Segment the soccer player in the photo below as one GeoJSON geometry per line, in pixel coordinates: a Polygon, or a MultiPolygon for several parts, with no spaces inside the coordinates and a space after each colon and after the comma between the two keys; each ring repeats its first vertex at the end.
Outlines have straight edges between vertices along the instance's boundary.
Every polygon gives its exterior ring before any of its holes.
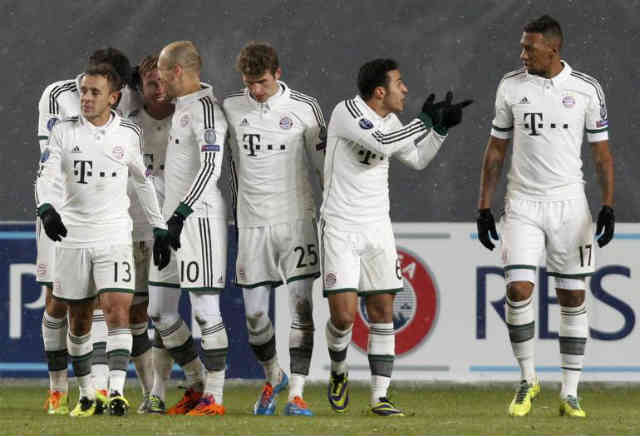
{"type": "Polygon", "coordinates": [[[525,416],[531,411],[531,402],[541,390],[535,371],[534,352],[535,335],[532,296],[536,276],[535,271],[542,253],[546,251],[546,263],[548,274],[554,277],[560,310],[559,340],[562,371],[562,387],[560,395],[560,414],[575,417],[586,417],[578,401],[577,389],[589,329],[585,301],[585,277],[593,273],[595,264],[594,235],[591,213],[585,196],[580,151],[584,132],[591,146],[602,191],[602,208],[599,214],[596,233],[604,232],[597,241],[601,248],[612,239],[614,231],[613,192],[613,160],[609,150],[607,113],[603,91],[598,82],[590,76],[572,69],[560,56],[563,39],[560,23],[546,15],[526,24],[520,42],[523,68],[505,75],[498,86],[492,129],[484,156],[477,219],[479,239],[491,251],[498,236],[490,208],[493,194],[501,172],[509,142],[513,137],[513,152],[501,231],[501,246],[506,283],[505,316],[513,351],[521,370],[521,382],[507,412],[512,416],[525,416]]]}
{"type": "MultiPolygon", "coordinates": [[[[36,281],[46,287],[46,303],[43,315],[42,332],[45,351],[48,363],[50,386],[46,405],[49,414],[68,414],[67,351],[67,322],[66,317],[67,307],[64,302],[52,298],[55,257],[55,243],[42,232],[40,219],[36,217],[37,239],[37,260],[36,281]]],[[[79,84],[82,74],[73,79],[55,82],[46,87],[39,102],[38,137],[41,154],[45,150],[51,129],[59,119],[81,115],[80,108],[79,84]]],[[[97,390],[97,413],[102,413],[106,405],[108,370],[106,354],[107,329],[102,310],[95,309],[92,324],[93,357],[92,372],[97,390]]],[[[119,75],[126,80],[131,75],[131,68],[127,57],[117,49],[108,48],[95,51],[89,58],[89,65],[104,63],[111,64],[119,75]]],[[[116,103],[119,113],[127,114],[138,107],[137,99],[129,86],[124,86],[116,103]]],[[[61,182],[57,181],[55,186],[61,190],[61,182]]]]}
{"type": "Polygon", "coordinates": [[[391,378],[395,351],[393,320],[393,295],[404,288],[389,213],[388,174],[390,157],[394,156],[403,163],[415,169],[424,169],[441,147],[449,128],[461,122],[463,107],[472,102],[467,101],[453,105],[451,91],[443,102],[434,103],[433,93],[427,98],[417,119],[403,126],[395,114],[403,110],[407,90],[396,62],[390,59],[377,59],[366,63],[359,69],[358,80],[359,95],[341,102],[334,108],[329,124],[324,179],[324,191],[320,225],[321,255],[324,294],[328,299],[330,314],[326,327],[326,334],[331,362],[331,373],[328,391],[329,402],[334,411],[341,413],[345,411],[349,401],[348,369],[346,361],[359,295],[363,297],[370,323],[368,355],[371,372],[371,412],[381,416],[403,415],[388,399],[387,393],[391,378]]]}
{"type": "MultiPolygon", "coordinates": [[[[148,281],[153,239],[153,230],[135,193],[133,183],[129,183],[129,196],[132,202],[129,211],[133,221],[134,258],[136,273],[135,295],[132,303],[130,320],[133,339],[132,356],[143,392],[143,400],[138,409],[138,413],[164,413],[165,387],[174,361],[163,346],[157,333],[155,337],[153,350],[147,333],[148,325],[148,281]]],[[[132,113],[129,118],[143,130],[144,146],[143,155],[146,168],[153,181],[160,206],[164,203],[164,176],[165,158],[170,126],[174,107],[166,98],[166,92],[157,70],[157,56],[147,56],[141,62],[134,75],[136,87],[143,97],[144,107],[132,113]]]]}
{"type": "Polygon", "coordinates": [[[95,390],[91,376],[92,347],[90,340],[93,300],[99,295],[108,327],[107,356],[109,367],[109,410],[112,415],[124,415],[129,407],[123,395],[126,373],[133,340],[129,326],[129,312],[134,290],[135,271],[132,259],[131,220],[128,212],[127,181],[130,173],[142,206],[155,229],[154,260],[161,268],[167,265],[170,257],[169,236],[161,215],[152,182],[146,176],[141,152],[143,147],[141,131],[136,125],[123,119],[111,109],[119,97],[122,81],[110,64],[99,64],[88,68],[80,81],[81,116],[66,118],[56,123],[41,158],[41,170],[37,182],[38,212],[47,237],[60,242],[56,248],[53,296],[66,302],[69,308],[68,350],[80,390],[80,399],[70,416],[83,417],[95,414],[95,390]],[[57,181],[62,181],[62,190],[53,185],[57,181]]]}
{"type": "Polygon", "coordinates": [[[266,372],[266,382],[254,409],[255,415],[274,415],[278,394],[289,385],[289,398],[284,410],[285,415],[313,415],[303,399],[304,382],[309,370],[313,346],[312,281],[320,275],[314,204],[310,179],[311,174],[321,177],[326,137],[326,127],[320,107],[315,99],[292,89],[279,80],[282,73],[276,52],[269,44],[251,42],[240,51],[236,65],[247,88],[226,98],[223,107],[228,120],[234,168],[237,178],[237,222],[239,237],[236,271],[238,286],[242,287],[250,346],[266,372]],[[270,291],[284,283],[288,287],[291,318],[289,341],[291,381],[278,363],[273,325],[268,315],[270,291]]]}
{"type": "Polygon", "coordinates": [[[158,62],[158,73],[165,84],[168,97],[175,99],[175,110],[172,119],[165,163],[165,198],[163,213],[168,222],[172,246],[176,251],[168,268],[163,272],[151,267],[149,286],[149,313],[164,345],[185,372],[188,389],[181,400],[166,412],[170,414],[206,415],[224,415],[223,392],[228,344],[226,330],[221,316],[219,293],[224,289],[226,272],[227,240],[226,211],[223,197],[216,184],[220,174],[227,123],[209,85],[200,83],[201,58],[195,45],[189,41],[175,41],[162,49],[158,62]],[[202,361],[195,350],[191,333],[179,314],[178,305],[181,289],[188,290],[192,309],[201,330],[202,361]],[[206,368],[206,376],[203,372],[202,362],[206,368]]]}

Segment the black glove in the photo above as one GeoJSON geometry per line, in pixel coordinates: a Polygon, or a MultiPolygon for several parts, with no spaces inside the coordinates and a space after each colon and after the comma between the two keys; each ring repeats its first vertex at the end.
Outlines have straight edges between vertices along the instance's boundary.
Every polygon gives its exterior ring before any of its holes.
{"type": "Polygon", "coordinates": [[[495,246],[491,239],[497,240],[499,239],[495,225],[495,221],[490,209],[478,209],[478,217],[476,221],[477,222],[478,236],[480,241],[487,249],[492,250],[496,247],[495,246]]]}
{"type": "Polygon", "coordinates": [[[599,213],[597,222],[596,235],[603,233],[597,240],[599,247],[603,247],[609,243],[613,237],[614,233],[615,223],[615,219],[614,210],[609,206],[603,205],[599,213]]]}
{"type": "Polygon", "coordinates": [[[174,212],[171,218],[167,222],[168,230],[170,241],[170,245],[174,250],[178,250],[180,247],[180,237],[184,222],[186,218],[191,212],[191,208],[184,204],[185,203],[181,203],[178,207],[174,212]]]}
{"type": "Polygon", "coordinates": [[[158,228],[154,228],[153,231],[154,238],[153,251],[153,256],[154,264],[161,270],[166,267],[169,263],[171,254],[170,245],[170,236],[167,230],[158,228]]]}
{"type": "Polygon", "coordinates": [[[62,221],[60,216],[52,205],[46,203],[38,208],[38,215],[39,215],[46,234],[52,241],[61,241],[61,239],[67,235],[67,230],[62,221]]]}
{"type": "Polygon", "coordinates": [[[428,124],[424,117],[424,115],[430,119],[432,124],[437,132],[442,135],[446,134],[449,128],[459,124],[462,120],[462,109],[471,104],[473,100],[466,100],[452,105],[453,96],[453,92],[447,92],[445,100],[435,103],[435,94],[430,94],[423,105],[421,113],[419,117],[426,124],[428,124]]]}

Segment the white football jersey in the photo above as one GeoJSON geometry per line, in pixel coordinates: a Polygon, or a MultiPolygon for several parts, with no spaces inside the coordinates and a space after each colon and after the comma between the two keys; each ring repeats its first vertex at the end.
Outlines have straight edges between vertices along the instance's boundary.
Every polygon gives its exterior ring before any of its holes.
{"type": "Polygon", "coordinates": [[[416,118],[404,127],[393,112],[382,118],[363,101],[361,97],[357,96],[352,99],[340,102],[334,109],[329,123],[324,172],[324,192],[321,213],[322,218],[331,224],[347,229],[357,230],[361,224],[374,223],[389,219],[389,204],[388,181],[389,158],[393,155],[406,165],[416,169],[423,169],[436,154],[445,138],[427,126],[420,120],[416,118]]]}
{"type": "MultiPolygon", "coordinates": [[[[129,119],[137,124],[142,130],[144,141],[143,159],[148,175],[152,179],[160,206],[164,204],[164,177],[165,159],[171,121],[171,116],[158,120],[150,116],[144,108],[131,114],[129,119]]],[[[129,211],[133,221],[133,241],[153,240],[152,228],[136,195],[133,182],[128,184],[128,193],[131,203],[129,211]]]]}
{"type": "Polygon", "coordinates": [[[38,207],[45,203],[59,204],[58,210],[69,233],[61,242],[61,246],[73,248],[94,247],[107,245],[130,244],[132,225],[128,210],[127,182],[130,174],[143,208],[154,227],[167,228],[161,215],[154,188],[150,178],[145,175],[146,170],[142,158],[143,140],[140,128],[112,111],[110,121],[102,126],[95,126],[81,116],[64,119],[56,123],[51,132],[50,140],[41,157],[41,171],[37,181],[38,207]],[[57,190],[53,188],[52,182],[59,179],[63,182],[62,198],[57,190]]]}
{"type": "Polygon", "coordinates": [[[262,104],[251,97],[248,88],[224,99],[223,107],[229,126],[229,142],[237,179],[237,227],[253,227],[284,223],[315,216],[315,207],[310,176],[315,173],[318,177],[322,176],[326,136],[326,127],[320,107],[316,99],[289,88],[280,81],[280,90],[262,104]]]}
{"type": "Polygon", "coordinates": [[[165,202],[162,210],[166,219],[170,218],[178,206],[182,202],[189,206],[197,216],[226,218],[225,202],[217,185],[223,160],[224,143],[227,132],[227,123],[209,85],[202,84],[202,89],[188,95],[176,98],[175,111],[172,118],[166,157],[165,172],[165,202]]]}
{"type": "Polygon", "coordinates": [[[564,68],[559,74],[550,79],[528,74],[524,68],[505,75],[498,87],[491,136],[501,139],[513,138],[513,152],[511,166],[508,176],[507,196],[554,200],[577,198],[584,194],[581,153],[582,140],[585,133],[589,142],[608,140],[608,120],[604,94],[598,82],[590,76],[573,70],[563,61],[564,68]]]}
{"type": "MultiPolygon", "coordinates": [[[[80,74],[74,79],[65,80],[52,83],[45,88],[39,102],[38,111],[38,138],[40,149],[40,153],[43,153],[48,143],[50,132],[57,121],[66,118],[76,117],[81,115],[79,88],[80,88],[80,80],[84,74],[80,74]]],[[[122,89],[120,99],[115,110],[121,115],[127,116],[131,112],[141,107],[141,100],[137,93],[126,87],[122,89]]],[[[56,181],[53,186],[60,192],[62,192],[61,181],[56,181]]]]}

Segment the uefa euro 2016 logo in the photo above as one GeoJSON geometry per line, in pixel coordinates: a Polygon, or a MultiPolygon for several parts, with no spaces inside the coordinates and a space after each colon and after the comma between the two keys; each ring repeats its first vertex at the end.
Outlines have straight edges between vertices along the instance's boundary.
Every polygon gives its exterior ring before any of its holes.
{"type": "MultiPolygon", "coordinates": [[[[425,262],[413,253],[406,249],[397,246],[397,251],[404,283],[404,289],[396,294],[393,306],[393,322],[396,339],[395,348],[396,355],[400,355],[411,351],[423,341],[435,325],[438,312],[438,292],[431,273],[428,269],[425,262]]],[[[369,322],[364,299],[360,299],[360,303],[354,324],[352,339],[353,343],[366,353],[368,344],[369,322]]]]}

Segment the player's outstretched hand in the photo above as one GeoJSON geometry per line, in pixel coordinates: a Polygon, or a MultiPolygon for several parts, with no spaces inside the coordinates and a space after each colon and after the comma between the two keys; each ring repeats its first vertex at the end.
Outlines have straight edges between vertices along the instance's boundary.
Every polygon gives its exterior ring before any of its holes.
{"type": "Polygon", "coordinates": [[[181,247],[180,242],[180,237],[182,230],[185,218],[177,209],[172,216],[167,222],[169,237],[169,242],[171,247],[175,250],[177,250],[181,247]]]}
{"type": "Polygon", "coordinates": [[[453,104],[453,94],[450,90],[446,95],[445,99],[435,103],[435,94],[430,94],[426,100],[422,107],[421,115],[425,115],[430,119],[437,132],[445,135],[449,128],[456,126],[462,121],[463,109],[473,103],[473,100],[469,99],[453,104]]]}
{"type": "Polygon", "coordinates": [[[495,225],[495,221],[490,209],[478,209],[478,217],[476,221],[477,222],[478,236],[480,241],[487,249],[492,250],[496,247],[495,246],[491,239],[497,240],[499,239],[495,225]]]}
{"type": "Polygon", "coordinates": [[[615,217],[614,210],[609,206],[603,205],[599,213],[597,223],[596,231],[596,235],[602,234],[597,240],[599,247],[603,247],[609,243],[613,237],[614,233],[615,225],[615,217]]]}
{"type": "Polygon", "coordinates": [[[47,203],[42,205],[38,210],[38,213],[41,219],[42,224],[48,237],[54,241],[61,241],[62,238],[67,236],[67,230],[62,221],[60,216],[52,205],[47,203]]]}
{"type": "Polygon", "coordinates": [[[158,228],[154,228],[153,231],[154,238],[153,253],[153,260],[155,265],[161,270],[166,267],[169,263],[171,254],[170,245],[170,236],[168,230],[158,228]]]}

